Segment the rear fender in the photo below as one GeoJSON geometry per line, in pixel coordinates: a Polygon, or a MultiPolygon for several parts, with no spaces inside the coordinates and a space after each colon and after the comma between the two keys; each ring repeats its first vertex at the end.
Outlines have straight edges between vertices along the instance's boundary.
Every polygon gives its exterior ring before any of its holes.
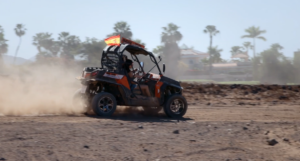
{"type": "Polygon", "coordinates": [[[130,104],[128,101],[129,96],[130,98],[131,92],[131,91],[121,84],[114,82],[116,81],[112,81],[96,78],[98,79],[92,79],[88,81],[87,80],[87,85],[86,94],[89,95],[89,94],[91,95],[96,94],[102,92],[107,92],[113,94],[116,98],[118,102],[118,105],[126,105],[130,104]]]}

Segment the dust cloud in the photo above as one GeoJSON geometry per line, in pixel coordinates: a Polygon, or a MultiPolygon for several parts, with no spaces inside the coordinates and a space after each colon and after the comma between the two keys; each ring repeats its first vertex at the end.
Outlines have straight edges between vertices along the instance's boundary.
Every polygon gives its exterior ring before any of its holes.
{"type": "Polygon", "coordinates": [[[28,65],[21,67],[10,67],[5,70],[6,76],[0,77],[0,116],[25,116],[48,115],[75,115],[83,113],[86,110],[82,107],[72,105],[72,99],[73,95],[78,88],[80,88],[80,82],[75,77],[81,74],[80,68],[61,65],[28,65]]]}

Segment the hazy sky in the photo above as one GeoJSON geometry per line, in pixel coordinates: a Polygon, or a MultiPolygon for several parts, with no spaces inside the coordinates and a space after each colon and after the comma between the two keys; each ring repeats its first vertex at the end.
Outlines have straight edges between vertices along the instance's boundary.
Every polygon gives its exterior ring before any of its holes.
{"type": "Polygon", "coordinates": [[[0,25],[5,29],[5,38],[9,40],[9,55],[14,55],[19,39],[15,34],[13,29],[17,23],[25,24],[27,30],[26,34],[23,38],[23,42],[19,52],[19,56],[25,58],[30,58],[37,54],[37,49],[32,44],[32,38],[36,33],[43,32],[53,33],[53,37],[57,38],[60,32],[65,31],[78,36],[83,40],[87,37],[94,37],[100,39],[104,39],[108,34],[112,33],[114,24],[119,21],[126,21],[130,26],[133,33],[133,38],[138,38],[145,42],[148,49],[151,50],[160,44],[160,36],[162,31],[162,27],[170,23],[174,23],[180,27],[179,31],[183,34],[183,38],[178,45],[184,44],[191,46],[200,51],[206,52],[209,44],[209,36],[203,33],[203,29],[208,25],[215,25],[220,32],[213,40],[213,45],[218,45],[219,48],[223,49],[222,58],[229,59],[231,55],[230,50],[232,46],[240,46],[246,41],[253,41],[250,39],[241,39],[241,36],[245,34],[244,30],[249,27],[254,25],[268,31],[263,36],[267,38],[267,41],[257,40],[257,53],[269,48],[272,43],[279,43],[284,47],[283,51],[286,56],[292,57],[294,51],[300,50],[300,0],[147,0],[101,0],[4,0],[0,0],[0,25]]]}

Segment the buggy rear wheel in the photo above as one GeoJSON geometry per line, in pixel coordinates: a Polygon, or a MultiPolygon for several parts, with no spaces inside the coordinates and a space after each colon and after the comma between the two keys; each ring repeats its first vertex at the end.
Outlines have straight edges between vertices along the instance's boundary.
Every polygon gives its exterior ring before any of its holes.
{"type": "Polygon", "coordinates": [[[99,116],[110,116],[115,112],[116,108],[117,102],[115,98],[112,94],[106,92],[102,92],[94,96],[94,98],[92,100],[92,108],[94,112],[95,113],[99,116]]]}
{"type": "Polygon", "coordinates": [[[186,112],[188,107],[187,104],[186,99],[181,95],[176,94],[169,97],[169,98],[164,105],[164,111],[167,116],[173,118],[180,118],[185,115],[186,112]]]}

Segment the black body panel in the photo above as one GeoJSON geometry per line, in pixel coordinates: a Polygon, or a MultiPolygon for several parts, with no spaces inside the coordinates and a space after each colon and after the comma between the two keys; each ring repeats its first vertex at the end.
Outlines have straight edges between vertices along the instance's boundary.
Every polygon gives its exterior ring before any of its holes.
{"type": "Polygon", "coordinates": [[[163,76],[162,76],[160,80],[162,82],[167,83],[171,85],[178,86],[180,89],[180,83],[177,81],[173,79],[163,76]]]}

